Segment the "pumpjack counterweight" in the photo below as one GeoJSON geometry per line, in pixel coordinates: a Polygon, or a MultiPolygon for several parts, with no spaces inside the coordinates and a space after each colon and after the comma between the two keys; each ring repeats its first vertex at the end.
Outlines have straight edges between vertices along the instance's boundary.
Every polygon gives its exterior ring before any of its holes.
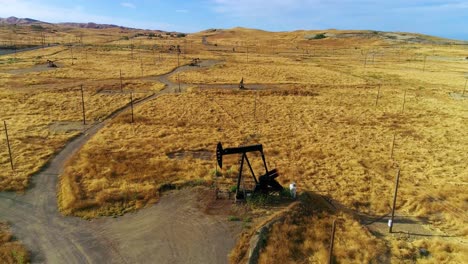
{"type": "Polygon", "coordinates": [[[241,155],[239,172],[237,180],[236,196],[236,200],[241,200],[245,199],[246,193],[250,192],[254,192],[267,194],[273,191],[282,191],[283,187],[275,180],[279,175],[276,169],[269,171],[266,163],[265,156],[263,152],[263,147],[261,144],[228,148],[223,148],[221,143],[219,142],[217,146],[216,152],[217,162],[220,168],[224,167],[223,166],[223,156],[228,155],[239,154],[241,155]],[[257,179],[255,175],[254,171],[248,158],[246,153],[259,151],[264,165],[265,173],[257,179]],[[252,190],[241,190],[240,186],[242,179],[242,173],[245,160],[249,169],[256,184],[255,188],[252,190]]]}

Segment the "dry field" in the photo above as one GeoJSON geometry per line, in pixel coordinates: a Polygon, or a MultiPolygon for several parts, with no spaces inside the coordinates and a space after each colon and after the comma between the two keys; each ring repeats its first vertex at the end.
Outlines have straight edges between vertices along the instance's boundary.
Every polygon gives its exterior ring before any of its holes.
{"type": "MultiPolygon", "coordinates": [[[[107,32],[107,41],[93,30],[83,32],[64,29],[56,33],[53,43],[68,43],[67,39],[74,39],[70,36],[80,36],[85,41],[71,46],[61,45],[6,55],[0,57],[0,99],[1,105],[0,120],[7,122],[13,159],[14,171],[11,169],[6,140],[2,121],[2,131],[0,157],[0,190],[24,191],[27,187],[31,176],[45,165],[50,157],[69,140],[86,129],[82,124],[82,110],[80,85],[83,85],[87,125],[100,121],[107,116],[130,102],[130,91],[135,100],[148,96],[164,88],[163,84],[147,78],[168,72],[177,67],[177,55],[168,53],[163,58],[148,56],[152,52],[143,48],[133,54],[127,46],[118,46],[107,43],[120,37],[113,31],[107,32]],[[46,68],[46,60],[53,60],[59,68],[46,68]],[[122,73],[122,82],[123,94],[121,91],[120,73],[122,73]]],[[[42,36],[38,32],[32,32],[27,38],[24,27],[18,27],[13,31],[9,28],[1,27],[0,34],[5,39],[12,37],[12,43],[27,44],[38,44],[36,40],[42,36]]],[[[181,56],[179,64],[186,63],[189,59],[181,56]]]]}
{"type": "Polygon", "coordinates": [[[14,263],[29,263],[29,254],[22,244],[14,240],[13,236],[9,230],[8,225],[4,223],[0,222],[0,262],[5,264],[14,263]]]}
{"type": "MultiPolygon", "coordinates": [[[[236,158],[227,159],[220,177],[216,177],[214,153],[218,141],[227,147],[255,143],[263,143],[269,167],[279,169],[281,183],[297,182],[300,191],[314,192],[331,198],[344,212],[336,214],[325,212],[306,214],[295,212],[293,216],[274,226],[260,259],[260,263],[321,262],[326,258],[328,234],[332,219],[342,219],[338,229],[342,235],[337,245],[336,258],[341,263],[388,261],[392,262],[461,263],[466,254],[468,196],[466,192],[468,148],[468,105],[461,95],[467,71],[466,46],[425,44],[385,41],[377,37],[328,38],[321,40],[305,40],[304,36],[320,32],[269,33],[243,29],[197,33],[182,40],[164,40],[141,37],[124,40],[120,32],[104,43],[69,47],[59,46],[2,57],[2,99],[10,103],[0,114],[11,126],[12,144],[18,169],[15,177],[10,173],[2,175],[3,189],[22,190],[27,184],[27,177],[42,166],[49,156],[79,131],[55,132],[50,127],[55,123],[81,121],[79,85],[82,81],[86,88],[90,120],[98,120],[128,102],[128,94],[98,92],[102,90],[120,90],[119,69],[124,73],[126,87],[147,92],[160,89],[162,85],[140,78],[169,72],[177,66],[177,55],[166,51],[170,45],[181,45],[187,52],[180,57],[180,64],[187,63],[191,57],[216,59],[221,62],[210,68],[181,72],[180,80],[192,85],[185,93],[162,95],[135,109],[136,123],[129,124],[129,112],[114,119],[88,142],[69,162],[58,187],[59,206],[64,214],[88,217],[122,214],[157,201],[161,190],[170,185],[206,184],[226,187],[234,185],[233,177],[238,169],[236,158]],[[396,169],[402,169],[396,215],[418,219],[430,229],[451,237],[431,237],[405,240],[396,235],[375,235],[359,222],[355,215],[381,216],[390,213],[396,169]],[[58,70],[13,74],[8,71],[31,67],[49,58],[63,65],[58,70]],[[255,83],[259,89],[242,91],[225,88],[223,84],[237,84],[243,77],[247,88],[255,83]],[[432,256],[420,258],[418,248],[427,248],[432,256]],[[207,36],[208,45],[201,45],[203,35],[207,36]],[[367,246],[373,250],[358,250],[367,246]],[[284,245],[286,236],[291,243],[284,245]],[[395,143],[391,158],[393,138],[395,143]]],[[[8,152],[1,152],[2,173],[8,172],[8,152]]],[[[254,168],[260,172],[258,157],[252,157],[254,168]]]]}
{"type": "MultiPolygon", "coordinates": [[[[158,198],[160,186],[183,181],[201,181],[234,184],[232,179],[214,178],[215,163],[212,154],[219,140],[226,146],[257,143],[264,144],[269,165],[280,170],[282,183],[297,182],[300,189],[327,195],[346,208],[370,215],[383,215],[390,211],[396,168],[401,168],[398,214],[425,219],[433,228],[464,239],[468,235],[466,225],[467,194],[463,191],[467,180],[466,155],[467,107],[465,101],[452,98],[449,93],[462,91],[467,64],[462,60],[464,50],[456,47],[418,45],[368,46],[361,48],[346,49],[341,41],[330,48],[315,48],[314,54],[301,53],[281,54],[255,53],[249,54],[233,51],[214,52],[222,62],[212,68],[180,73],[181,80],[195,85],[187,94],[162,96],[137,109],[137,121],[135,125],[128,124],[128,117],[119,117],[92,139],[71,162],[61,179],[60,195],[62,208],[65,213],[88,216],[112,214],[138,208],[158,198]],[[248,84],[273,84],[279,88],[254,91],[225,90],[221,84],[236,84],[243,77],[248,84]],[[219,89],[196,88],[196,84],[219,84],[219,89]],[[393,159],[390,155],[394,134],[395,142],[393,159]]],[[[403,252],[422,243],[429,243],[428,248],[457,256],[464,251],[458,247],[438,248],[433,240],[401,246],[403,252]]],[[[363,228],[354,220],[345,217],[351,233],[347,238],[357,238],[352,234],[363,228]]],[[[234,175],[238,166],[234,158],[225,164],[230,164],[223,175],[234,175]]],[[[408,256],[399,251],[400,246],[393,245],[391,256],[402,261],[408,256]]],[[[299,227],[308,226],[310,222],[327,222],[330,218],[317,216],[317,221],[305,220],[299,227]]],[[[367,255],[344,258],[353,261],[374,259],[367,255]]],[[[313,249],[306,247],[299,250],[302,254],[313,249]]],[[[283,233],[280,226],[272,232],[283,233]]],[[[345,238],[345,244],[354,242],[345,238]]],[[[374,244],[370,237],[367,244],[374,244]]]]}

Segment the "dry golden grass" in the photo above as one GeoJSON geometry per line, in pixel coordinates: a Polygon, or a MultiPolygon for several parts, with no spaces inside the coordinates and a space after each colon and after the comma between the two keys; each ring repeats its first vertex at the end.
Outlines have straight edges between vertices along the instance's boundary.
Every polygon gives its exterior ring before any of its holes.
{"type": "MultiPolygon", "coordinates": [[[[1,103],[0,120],[7,120],[15,169],[11,171],[3,126],[2,131],[0,157],[0,190],[22,191],[28,186],[29,178],[48,162],[50,157],[70,139],[83,131],[86,127],[79,124],[82,122],[80,85],[83,84],[87,123],[91,124],[101,120],[111,113],[129,103],[130,97],[128,92],[133,91],[135,99],[145,97],[164,88],[163,84],[147,78],[170,71],[177,66],[177,57],[171,54],[160,60],[145,55],[149,51],[136,49],[133,60],[129,49],[122,47],[96,45],[78,46],[73,48],[73,64],[69,47],[59,46],[0,56],[0,99],[1,103]],[[56,70],[45,67],[47,58],[56,61],[59,66],[56,70]],[[120,70],[122,70],[124,93],[120,93],[120,70]]],[[[100,42],[100,37],[91,38],[97,31],[87,31],[89,39],[95,43],[100,42]]],[[[189,60],[181,58],[181,64],[189,60]]],[[[6,33],[0,30],[0,35],[6,33]]],[[[17,30],[24,30],[23,26],[17,30]]]]}
{"type": "Polygon", "coordinates": [[[455,263],[460,264],[465,263],[468,256],[466,249],[466,247],[459,243],[438,238],[431,239],[422,239],[411,241],[407,241],[404,239],[397,239],[391,242],[391,259],[392,263],[419,263],[423,264],[436,263],[455,263]]]}
{"type": "MultiPolygon", "coordinates": [[[[273,223],[268,232],[262,235],[260,239],[264,241],[261,245],[258,263],[327,263],[333,219],[337,221],[333,257],[340,263],[383,263],[388,260],[388,250],[384,242],[375,237],[349,214],[338,212],[333,208],[322,198],[318,195],[310,192],[300,194],[297,201],[263,221],[257,222],[257,228],[246,231],[240,236],[239,241],[231,253],[230,258],[230,263],[247,263],[249,252],[249,246],[250,236],[257,232],[258,228],[268,223],[273,223]],[[369,250],[361,250],[365,247],[369,250]]],[[[267,206],[263,211],[265,215],[265,209],[269,211],[271,207],[267,206]]]]}
{"type": "MultiPolygon", "coordinates": [[[[18,89],[13,87],[0,90],[1,95],[2,111],[0,115],[0,119],[7,121],[15,171],[11,171],[4,132],[2,128],[2,148],[0,152],[0,165],[1,169],[0,178],[0,189],[20,191],[27,187],[29,176],[35,173],[46,163],[50,156],[60,148],[70,139],[86,128],[82,125],[81,102],[81,95],[78,87],[70,87],[70,84],[65,84],[65,88],[58,83],[51,88],[32,88],[18,89]]],[[[130,99],[128,94],[106,94],[96,93],[97,86],[85,86],[85,101],[87,121],[90,124],[99,121],[115,110],[129,103],[130,99]]],[[[145,93],[135,94],[135,98],[145,96],[145,93]]],[[[135,83],[134,86],[142,86],[142,84],[135,83]]],[[[150,88],[145,84],[145,89],[150,88]]]]}
{"type": "Polygon", "coordinates": [[[267,239],[266,245],[260,255],[259,263],[327,263],[328,259],[328,254],[333,220],[337,218],[334,249],[333,255],[338,263],[381,263],[385,261],[386,248],[384,243],[376,238],[365,229],[358,222],[348,215],[333,216],[327,213],[315,213],[312,215],[306,215],[302,212],[294,212],[286,217],[284,221],[274,225],[267,239]]]}
{"type": "Polygon", "coordinates": [[[366,83],[364,79],[319,67],[316,63],[310,62],[303,62],[285,58],[276,58],[273,56],[266,56],[250,58],[249,62],[236,61],[240,58],[236,56],[230,58],[223,58],[227,61],[212,68],[197,71],[187,72],[180,74],[181,81],[189,83],[204,84],[216,83],[215,84],[229,83],[227,84],[238,83],[242,77],[248,88],[248,83],[277,84],[324,84],[347,85],[361,84],[366,83]]]}
{"type": "MultiPolygon", "coordinates": [[[[57,70],[11,76],[5,73],[0,81],[11,104],[9,115],[18,117],[18,127],[11,126],[13,133],[28,138],[22,131],[35,131],[31,126],[31,113],[39,113],[53,104],[64,109],[51,118],[45,115],[37,133],[45,134],[51,121],[79,121],[79,103],[76,82],[84,82],[96,106],[108,106],[105,95],[95,92],[104,89],[119,90],[118,76],[121,68],[127,84],[134,83],[143,90],[152,84],[139,78],[168,72],[177,66],[177,55],[164,51],[171,45],[183,45],[188,54],[181,55],[181,63],[187,63],[191,57],[214,58],[223,62],[215,67],[180,73],[181,80],[192,84],[236,84],[243,76],[247,85],[257,83],[277,85],[279,89],[256,91],[232,91],[221,88],[212,90],[191,88],[189,93],[161,96],[136,109],[136,124],[130,125],[128,112],[119,116],[88,142],[70,162],[61,178],[59,187],[60,207],[64,213],[90,217],[120,214],[158,200],[160,187],[170,183],[213,179],[214,157],[202,160],[200,156],[213,154],[217,142],[221,141],[225,147],[243,144],[263,143],[270,168],[277,167],[281,173],[280,181],[285,184],[295,180],[301,190],[309,190],[327,195],[346,208],[373,215],[387,214],[390,210],[396,167],[402,168],[397,214],[428,218],[431,226],[450,234],[466,238],[468,231],[466,226],[467,196],[465,188],[468,177],[464,162],[467,158],[468,111],[466,101],[452,98],[449,93],[462,92],[467,68],[463,47],[438,45],[404,44],[383,41],[377,37],[328,38],[323,40],[305,40],[303,36],[320,32],[270,33],[244,29],[198,33],[185,39],[149,39],[142,37],[122,40],[123,33],[115,34],[113,39],[95,46],[75,46],[72,61],[70,48],[62,46],[24,53],[14,64],[8,64],[6,56],[0,69],[11,70],[30,67],[50,57],[66,66],[57,70]],[[34,90],[52,84],[72,96],[48,101],[54,94],[42,95],[45,90],[34,90]],[[394,134],[396,139],[393,159],[389,158],[394,134]],[[203,34],[207,36],[209,45],[200,45],[203,34]],[[380,84],[380,93],[377,107],[376,98],[380,84]],[[32,89],[17,89],[25,84],[32,89]]],[[[293,234],[328,229],[322,227],[330,220],[328,215],[318,215],[299,224],[277,225],[271,236],[281,239],[283,231],[293,234]]],[[[297,244],[293,256],[286,252],[280,253],[287,259],[303,256],[304,261],[323,259],[322,249],[310,242],[297,244]]],[[[353,227],[345,237],[351,239],[359,231],[358,239],[370,244],[375,240],[350,217],[343,216],[345,225],[353,227]]],[[[347,249],[337,253],[346,261],[374,261],[376,255],[347,249]]],[[[225,160],[224,176],[231,174],[237,169],[237,158],[225,160]]],[[[411,258],[402,247],[392,247],[391,254],[394,259],[411,258]]],[[[461,252],[465,247],[452,241],[427,245],[438,252],[446,244],[455,243],[461,252]]],[[[116,108],[108,107],[88,113],[96,119],[116,108]]],[[[56,146],[62,145],[71,134],[61,138],[46,136],[47,140],[55,139],[56,146]]],[[[24,170],[28,173],[44,161],[34,163],[34,158],[24,170]]],[[[229,185],[234,183],[229,177],[221,177],[217,182],[229,185]]],[[[6,154],[2,152],[2,166],[8,167],[6,154]]],[[[260,172],[261,164],[253,157],[254,167],[260,172]]],[[[262,259],[271,259],[273,252],[266,251],[262,259]]],[[[51,147],[43,156],[49,155],[58,147],[51,147]]],[[[318,232],[314,240],[324,241],[318,232]]],[[[15,143],[15,149],[20,148],[21,143],[15,143]]],[[[30,158],[30,154],[23,154],[24,159],[30,158]]]]}
{"type": "MultiPolygon", "coordinates": [[[[174,96],[170,95],[164,96],[136,111],[137,123],[133,129],[128,123],[128,117],[121,117],[88,144],[91,148],[83,152],[94,155],[102,148],[112,151],[139,152],[135,157],[148,159],[145,167],[151,167],[152,160],[160,156],[169,164],[188,163],[180,168],[177,179],[186,179],[210,176],[206,174],[195,174],[190,164],[191,160],[173,161],[166,157],[168,153],[180,151],[206,150],[212,152],[218,140],[229,146],[245,143],[262,142],[265,146],[268,160],[283,172],[282,182],[295,180],[304,189],[318,190],[335,198],[347,206],[374,214],[387,212],[390,205],[395,168],[390,157],[390,148],[393,132],[397,132],[397,144],[395,150],[395,159],[405,159],[405,166],[401,165],[403,173],[408,173],[413,166],[416,170],[402,180],[401,195],[410,194],[428,184],[427,180],[437,181],[437,171],[422,170],[419,164],[421,160],[439,167],[448,167],[454,181],[463,180],[463,164],[457,162],[463,146],[463,139],[442,137],[434,139],[431,128],[425,126],[434,117],[429,114],[413,114],[415,106],[410,106],[413,101],[408,94],[407,113],[400,113],[400,102],[402,96],[399,90],[385,87],[377,109],[373,106],[375,89],[364,88],[350,89],[323,87],[312,89],[319,96],[282,96],[269,91],[257,92],[204,91],[174,96]],[[432,155],[418,155],[418,159],[411,158],[411,151],[418,154],[415,144],[425,148],[431,148],[432,155]],[[254,100],[257,100],[256,125],[253,114],[254,100]],[[346,94],[345,98],[336,98],[334,94],[346,94]],[[410,122],[418,117],[422,122],[410,122]],[[452,148],[445,147],[455,140],[452,148]],[[425,143],[424,138],[430,138],[431,142],[425,143]],[[387,199],[375,199],[384,195],[387,199]],[[444,160],[439,155],[448,156],[444,160]]],[[[110,172],[115,171],[107,166],[104,159],[101,164],[92,156],[93,164],[76,162],[86,168],[91,165],[110,172]]],[[[413,195],[413,200],[404,198],[404,204],[409,210],[421,202],[413,195]]],[[[214,167],[213,162],[196,161],[192,166],[206,164],[201,171],[205,173],[214,167]]],[[[453,197],[453,206],[464,207],[463,192],[458,192],[459,197],[453,197]]],[[[126,160],[120,160],[119,165],[130,167],[136,160],[129,155],[126,160]]],[[[125,173],[125,168],[121,175],[126,178],[137,172],[137,167],[125,173]]],[[[465,125],[461,123],[450,123],[454,129],[462,130],[465,125]]],[[[160,178],[158,170],[154,169],[154,177],[160,178]]],[[[434,201],[435,210],[439,209],[438,201],[434,201]]],[[[419,193],[419,197],[425,197],[427,191],[419,193]]],[[[92,180],[96,177],[92,172],[88,177],[92,180]]],[[[429,205],[421,215],[431,210],[429,205]]],[[[169,171],[164,175],[174,175],[169,171]]]]}
{"type": "Polygon", "coordinates": [[[22,244],[14,240],[13,236],[9,230],[8,225],[4,223],[0,222],[0,262],[5,264],[16,263],[20,264],[21,263],[29,263],[29,254],[22,244]]]}

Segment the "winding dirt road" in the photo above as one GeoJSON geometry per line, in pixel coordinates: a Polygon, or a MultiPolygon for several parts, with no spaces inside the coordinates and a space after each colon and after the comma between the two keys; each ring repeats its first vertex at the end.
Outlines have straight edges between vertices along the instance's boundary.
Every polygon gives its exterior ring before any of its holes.
{"type": "MultiPolygon", "coordinates": [[[[32,263],[226,263],[228,254],[235,244],[236,236],[240,230],[239,224],[228,222],[226,216],[206,215],[199,206],[200,190],[186,189],[164,195],[158,203],[134,213],[117,218],[105,217],[89,221],[74,217],[66,217],[60,214],[57,207],[56,189],[58,177],[63,170],[65,162],[69,158],[95,134],[114,117],[127,110],[128,106],[117,111],[102,122],[95,124],[84,133],[71,141],[52,159],[44,170],[32,177],[31,187],[23,195],[9,192],[0,192],[0,220],[7,220],[11,225],[15,236],[24,243],[31,253],[32,263]]],[[[171,82],[168,77],[175,73],[194,68],[189,66],[182,66],[170,73],[150,78],[166,84],[166,88],[160,92],[140,101],[136,105],[146,102],[164,93],[175,92],[179,85],[171,82]]],[[[216,63],[215,61],[204,61],[200,67],[208,67],[216,63]]],[[[182,90],[188,86],[181,84],[182,90]]]]}

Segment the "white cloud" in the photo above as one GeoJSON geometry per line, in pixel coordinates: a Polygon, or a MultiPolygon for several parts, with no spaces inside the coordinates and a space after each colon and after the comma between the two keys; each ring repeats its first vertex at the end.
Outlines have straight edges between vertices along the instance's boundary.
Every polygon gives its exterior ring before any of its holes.
{"type": "Polygon", "coordinates": [[[122,2],[120,5],[123,7],[135,9],[136,7],[133,3],[127,2],[122,2]]]}

